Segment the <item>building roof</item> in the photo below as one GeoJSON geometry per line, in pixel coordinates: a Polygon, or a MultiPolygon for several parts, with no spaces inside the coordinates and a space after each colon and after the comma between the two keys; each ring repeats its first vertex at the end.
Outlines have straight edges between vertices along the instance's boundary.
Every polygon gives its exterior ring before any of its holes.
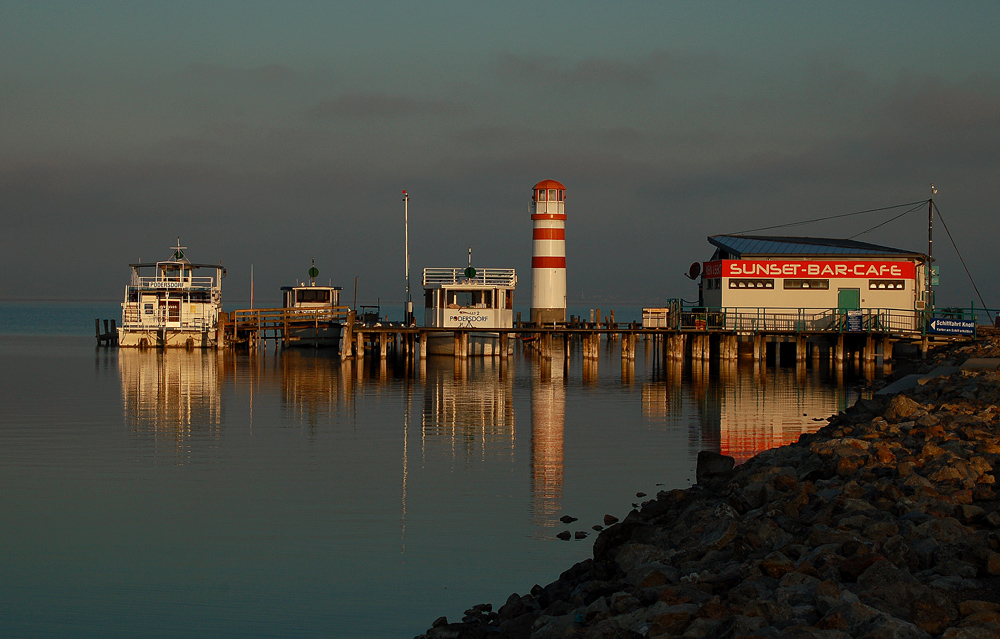
{"type": "Polygon", "coordinates": [[[565,189],[565,185],[555,180],[547,179],[541,181],[534,186],[532,190],[547,189],[565,189]]]}
{"type": "Polygon", "coordinates": [[[709,242],[736,259],[759,257],[794,256],[825,257],[859,256],[872,257],[924,257],[921,253],[847,239],[802,237],[731,235],[708,236],[709,242]]]}

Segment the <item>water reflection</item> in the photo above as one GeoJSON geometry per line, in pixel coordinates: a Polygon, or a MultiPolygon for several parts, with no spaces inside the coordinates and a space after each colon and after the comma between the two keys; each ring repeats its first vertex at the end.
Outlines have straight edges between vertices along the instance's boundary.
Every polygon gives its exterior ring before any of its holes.
{"type": "Polygon", "coordinates": [[[732,456],[740,463],[765,450],[797,441],[801,434],[814,431],[826,423],[826,417],[853,404],[862,393],[858,388],[844,385],[844,369],[831,371],[803,366],[767,369],[749,361],[733,362],[690,362],[682,366],[680,362],[667,361],[650,382],[643,383],[641,392],[642,412],[646,423],[686,421],[692,450],[711,450],[732,456]]]}
{"type": "Polygon", "coordinates": [[[226,374],[223,355],[215,351],[144,351],[137,349],[120,349],[117,359],[123,402],[125,422],[136,432],[167,436],[182,440],[194,433],[218,435],[224,420],[221,387],[226,374]]]}
{"type": "Polygon", "coordinates": [[[553,343],[552,358],[536,358],[533,363],[533,373],[531,383],[531,479],[532,495],[531,518],[535,535],[542,534],[542,529],[554,527],[562,510],[562,497],[564,478],[564,437],[566,394],[563,343],[553,343]]]}
{"type": "Polygon", "coordinates": [[[337,408],[350,402],[354,386],[354,378],[350,370],[351,362],[342,362],[339,357],[332,357],[314,349],[289,349],[274,360],[279,370],[275,371],[275,383],[280,387],[282,403],[287,413],[297,420],[313,425],[335,412],[337,408]]]}
{"type": "Polygon", "coordinates": [[[430,357],[426,367],[421,415],[421,437],[424,454],[432,447],[446,451],[453,459],[460,458],[468,460],[502,457],[513,459],[515,435],[515,415],[513,405],[513,384],[511,375],[500,376],[500,362],[490,359],[474,359],[464,360],[447,357],[430,357]]]}

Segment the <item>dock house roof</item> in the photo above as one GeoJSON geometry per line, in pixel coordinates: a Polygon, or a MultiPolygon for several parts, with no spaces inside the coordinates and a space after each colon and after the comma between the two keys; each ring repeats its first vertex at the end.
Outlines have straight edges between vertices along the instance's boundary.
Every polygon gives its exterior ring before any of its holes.
{"type": "Polygon", "coordinates": [[[713,259],[739,259],[769,257],[844,257],[923,258],[921,253],[847,239],[778,236],[722,235],[708,236],[708,241],[718,248],[713,259]]]}

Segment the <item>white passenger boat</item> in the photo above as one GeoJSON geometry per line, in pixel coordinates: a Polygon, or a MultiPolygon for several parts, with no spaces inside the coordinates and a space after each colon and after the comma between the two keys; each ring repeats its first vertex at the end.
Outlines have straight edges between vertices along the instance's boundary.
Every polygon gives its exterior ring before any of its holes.
{"type": "Polygon", "coordinates": [[[309,270],[310,282],[281,288],[283,296],[283,306],[289,318],[286,331],[285,345],[290,346],[330,347],[339,348],[342,334],[348,315],[348,308],[340,305],[340,293],[342,287],[316,285],[315,279],[319,272],[314,263],[309,270]],[[301,319],[295,319],[301,313],[301,319]]]}
{"type": "Polygon", "coordinates": [[[148,347],[215,348],[221,341],[218,332],[221,307],[221,278],[225,276],[225,270],[221,264],[196,264],[189,261],[178,241],[169,259],[156,262],[131,264],[131,281],[126,287],[119,338],[119,347],[148,347]],[[195,274],[212,272],[212,275],[195,274]]]}
{"type": "MultiPolygon", "coordinates": [[[[491,356],[499,354],[500,334],[489,329],[513,328],[513,295],[517,280],[515,269],[475,269],[471,267],[465,268],[426,268],[423,272],[423,285],[425,293],[425,326],[432,327],[479,329],[469,334],[470,355],[481,356],[491,356]]],[[[427,354],[454,355],[454,332],[435,332],[428,335],[427,354]]],[[[508,349],[512,349],[514,340],[510,340],[508,349]]]]}

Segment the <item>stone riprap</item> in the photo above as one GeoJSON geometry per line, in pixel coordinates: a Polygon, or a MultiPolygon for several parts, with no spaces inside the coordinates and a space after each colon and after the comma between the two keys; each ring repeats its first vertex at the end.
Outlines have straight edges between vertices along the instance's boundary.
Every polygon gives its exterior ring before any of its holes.
{"type": "MultiPolygon", "coordinates": [[[[995,470],[1000,462],[1000,372],[975,367],[930,380],[901,395],[861,401],[816,433],[802,436],[797,443],[764,452],[738,467],[718,454],[700,454],[698,484],[688,489],[663,491],[599,534],[591,558],[572,567],[551,584],[512,596],[495,611],[487,603],[470,608],[460,623],[439,618],[421,638],[495,638],[781,637],[810,639],[895,638],[983,639],[1000,637],[1000,519],[995,470]]],[[[924,365],[929,370],[951,359],[1000,356],[995,341],[987,339],[978,344],[942,353],[924,365]]]]}

